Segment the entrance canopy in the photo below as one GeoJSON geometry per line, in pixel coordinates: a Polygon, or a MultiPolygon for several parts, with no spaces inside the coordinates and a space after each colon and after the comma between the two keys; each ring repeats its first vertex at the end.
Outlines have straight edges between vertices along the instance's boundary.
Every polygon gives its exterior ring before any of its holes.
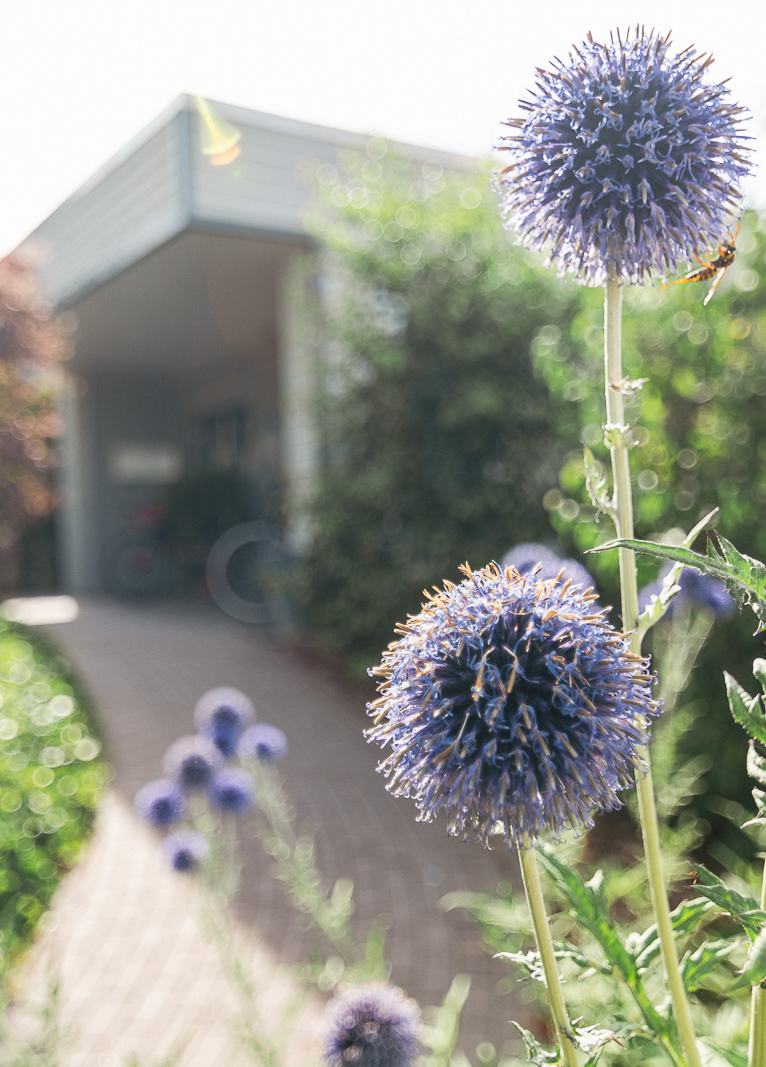
{"type": "MultiPolygon", "coordinates": [[[[251,519],[288,523],[287,536],[300,541],[295,518],[301,497],[310,491],[318,454],[312,419],[316,350],[304,314],[313,297],[314,248],[304,226],[319,169],[336,167],[340,151],[365,151],[367,137],[183,96],[44,222],[27,240],[37,253],[44,289],[51,302],[73,318],[75,348],[63,410],[65,425],[59,527],[61,571],[66,592],[121,591],[113,556],[136,515],[156,515],[169,491],[201,473],[235,475],[248,487],[251,519]]],[[[411,158],[464,169],[471,161],[423,149],[399,146],[411,158]]]]}

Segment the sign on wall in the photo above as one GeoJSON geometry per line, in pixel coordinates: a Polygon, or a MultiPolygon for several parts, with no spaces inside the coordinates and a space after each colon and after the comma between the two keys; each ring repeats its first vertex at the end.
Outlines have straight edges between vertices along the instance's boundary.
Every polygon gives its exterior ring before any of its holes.
{"type": "Polygon", "coordinates": [[[183,457],[181,449],[175,444],[151,443],[119,443],[112,446],[109,451],[108,462],[109,475],[116,484],[166,484],[177,480],[183,472],[183,457]]]}

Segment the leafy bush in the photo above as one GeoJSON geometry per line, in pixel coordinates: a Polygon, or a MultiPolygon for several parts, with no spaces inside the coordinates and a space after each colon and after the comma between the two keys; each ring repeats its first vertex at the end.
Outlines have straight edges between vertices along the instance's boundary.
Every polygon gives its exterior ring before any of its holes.
{"type": "Polygon", "coordinates": [[[555,478],[565,452],[556,433],[560,405],[535,381],[529,353],[545,308],[546,321],[562,324],[570,320],[577,292],[539,271],[511,245],[502,229],[484,173],[447,173],[433,160],[419,166],[391,155],[380,142],[370,142],[367,159],[350,160],[346,175],[325,167],[319,173],[327,193],[327,208],[314,219],[314,229],[328,250],[329,341],[323,354],[320,412],[327,457],[312,508],[314,537],[305,568],[309,618],[325,640],[351,660],[366,666],[388,640],[394,623],[419,607],[423,588],[444,577],[456,578],[462,561],[482,565],[519,541],[538,539],[550,533],[540,498],[555,478]]]}
{"type": "Polygon", "coordinates": [[[99,759],[100,746],[88,724],[83,706],[56,655],[22,628],[0,620],[0,978],[29,939],[36,924],[48,906],[61,873],[73,864],[93,819],[97,796],[107,779],[106,765],[99,759]]]}

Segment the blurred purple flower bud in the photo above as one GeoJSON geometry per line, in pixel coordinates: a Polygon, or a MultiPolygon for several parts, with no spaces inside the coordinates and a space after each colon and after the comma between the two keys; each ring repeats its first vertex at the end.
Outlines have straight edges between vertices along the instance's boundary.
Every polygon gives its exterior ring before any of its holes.
{"type": "Polygon", "coordinates": [[[219,811],[234,814],[242,814],[253,806],[255,797],[253,784],[248,774],[240,768],[232,767],[225,767],[213,772],[208,788],[208,797],[211,807],[219,811]]]}
{"type": "Polygon", "coordinates": [[[239,690],[229,687],[218,687],[206,692],[196,705],[194,716],[195,722],[201,734],[211,740],[226,758],[231,758],[236,752],[238,740],[245,726],[255,718],[255,709],[248,697],[239,690]]]}
{"type": "Polygon", "coordinates": [[[561,559],[553,551],[542,545],[534,543],[522,543],[507,552],[502,560],[503,568],[511,566],[522,575],[528,574],[540,563],[540,570],[536,576],[540,580],[556,578],[563,569],[564,580],[571,579],[572,585],[580,587],[583,592],[596,588],[592,577],[583,565],[573,559],[561,559]]]}
{"type": "Polygon", "coordinates": [[[207,842],[201,834],[191,830],[182,830],[167,836],[162,843],[163,851],[171,866],[179,872],[191,872],[197,869],[209,854],[209,847],[207,842]]]}
{"type": "Polygon", "coordinates": [[[418,1053],[420,1016],[417,1004],[404,996],[400,989],[383,984],[367,983],[350,989],[336,996],[328,1005],[324,1030],[324,1061],[330,1067],[411,1067],[418,1053]]]}
{"type": "MultiPolygon", "coordinates": [[[[683,567],[678,582],[680,592],[672,599],[663,619],[671,619],[675,611],[684,604],[709,612],[716,619],[725,619],[732,615],[736,606],[724,583],[712,576],[689,567],[683,567]]],[[[665,566],[657,579],[643,588],[639,594],[639,611],[643,612],[649,605],[653,597],[659,596],[665,578],[672,566],[665,566]]]]}
{"type": "Polygon", "coordinates": [[[182,820],[187,812],[187,801],[178,783],[166,779],[148,782],[136,794],[134,804],[135,812],[153,827],[166,828],[182,820]]]}
{"type": "Polygon", "coordinates": [[[256,723],[247,728],[242,735],[238,748],[239,756],[246,759],[253,759],[265,762],[271,762],[284,758],[288,752],[288,745],[286,736],[280,729],[272,725],[264,723],[256,723]]]}
{"type": "Polygon", "coordinates": [[[206,788],[214,769],[219,766],[222,760],[222,755],[218,747],[208,738],[201,735],[180,738],[168,749],[163,761],[163,769],[166,775],[176,781],[185,791],[190,792],[206,788]]]}

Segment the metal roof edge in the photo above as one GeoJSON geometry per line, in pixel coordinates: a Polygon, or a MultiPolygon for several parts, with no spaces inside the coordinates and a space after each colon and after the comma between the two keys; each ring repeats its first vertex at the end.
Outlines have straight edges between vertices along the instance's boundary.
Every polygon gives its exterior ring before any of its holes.
{"type": "Polygon", "coordinates": [[[85,181],[68,196],[32,231],[20,243],[14,251],[20,250],[27,242],[34,240],[52,217],[56,215],[61,209],[86,195],[97,185],[112,173],[156,134],[170,123],[175,116],[188,109],[189,98],[187,94],[180,94],[146,125],[132,137],[115,153],[109,158],[85,181]]]}
{"type": "MultiPolygon", "coordinates": [[[[309,137],[342,147],[361,148],[372,138],[382,140],[416,158],[436,157],[460,169],[473,169],[482,163],[478,159],[434,147],[404,142],[367,132],[351,131],[264,112],[255,109],[210,99],[210,103],[232,121],[304,138],[309,137]]],[[[195,95],[183,92],[179,95],[107,160],[83,183],[68,196],[32,231],[16,247],[16,251],[29,241],[34,240],[60,210],[83,197],[119,167],[144,144],[182,112],[197,114],[195,95]]]]}

